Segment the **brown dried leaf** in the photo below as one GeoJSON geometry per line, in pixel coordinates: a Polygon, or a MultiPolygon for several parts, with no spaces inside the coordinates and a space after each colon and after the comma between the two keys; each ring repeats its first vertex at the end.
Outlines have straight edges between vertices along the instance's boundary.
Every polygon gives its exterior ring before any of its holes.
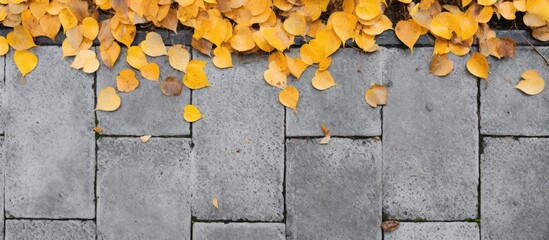
{"type": "Polygon", "coordinates": [[[175,77],[169,76],[171,77],[167,77],[160,85],[160,88],[163,94],[167,96],[178,96],[181,94],[182,90],[182,86],[181,82],[176,80],[175,77]]]}
{"type": "Polygon", "coordinates": [[[398,221],[394,220],[390,220],[388,221],[383,221],[381,226],[383,230],[384,231],[388,232],[392,231],[397,230],[400,224],[398,221]]]}

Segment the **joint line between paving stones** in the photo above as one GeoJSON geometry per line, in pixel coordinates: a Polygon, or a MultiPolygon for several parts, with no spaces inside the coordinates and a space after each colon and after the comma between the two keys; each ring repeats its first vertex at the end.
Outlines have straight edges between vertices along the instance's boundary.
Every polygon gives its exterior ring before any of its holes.
{"type": "MultiPolygon", "coordinates": [[[[98,207],[97,182],[98,171],[99,167],[98,160],[98,144],[99,136],[97,133],[93,136],[95,137],[95,142],[94,140],[95,145],[94,152],[95,162],[94,183],[94,187],[95,219],[95,239],[97,240],[98,238],[98,229],[97,225],[98,211],[98,207]]],[[[94,72],[94,83],[92,87],[93,92],[94,96],[94,103],[98,102],[97,101],[97,72],[94,72]]],[[[94,123],[97,127],[98,124],[97,111],[94,111],[94,123]]]]}
{"type": "Polygon", "coordinates": [[[287,157],[287,145],[286,147],[287,139],[287,119],[286,117],[287,111],[286,107],[283,107],[284,111],[283,110],[284,118],[284,135],[283,146],[284,156],[283,161],[284,159],[283,172],[283,180],[282,184],[283,184],[282,188],[283,198],[283,217],[284,229],[285,239],[287,236],[287,201],[286,194],[287,196],[286,189],[286,177],[287,157]]]}
{"type": "MultiPolygon", "coordinates": [[[[138,138],[144,135],[117,135],[107,134],[103,135],[104,134],[100,135],[100,138],[138,138]]],[[[193,137],[190,135],[161,135],[155,136],[157,135],[152,135],[153,138],[177,138],[186,139],[190,139],[193,137]]]]}
{"type": "MultiPolygon", "coordinates": [[[[193,211],[193,197],[195,185],[195,179],[194,170],[195,166],[194,161],[195,161],[194,152],[193,131],[193,123],[189,123],[189,131],[191,146],[191,179],[191,187],[189,204],[190,216],[191,214],[190,221],[191,219],[190,226],[190,240],[193,240],[193,238],[194,222],[198,222],[197,221],[193,219],[198,219],[192,215],[193,211]]],[[[190,59],[192,60],[194,59],[193,50],[192,46],[189,46],[189,51],[190,59]]],[[[189,104],[193,105],[193,91],[194,90],[190,89],[190,93],[189,104]]]]}
{"type": "MultiPolygon", "coordinates": [[[[5,185],[6,185],[5,176],[6,175],[5,170],[5,165],[6,163],[4,151],[4,146],[5,142],[2,143],[2,148],[1,150],[0,155],[2,162],[2,176],[3,184],[2,186],[3,190],[2,194],[3,204],[3,210],[2,214],[3,214],[2,218],[4,219],[4,223],[2,227],[3,237],[4,240],[6,239],[6,223],[5,225],[6,219],[6,203],[5,194],[6,190],[5,185]]],[[[5,91],[6,73],[6,57],[4,57],[4,64],[3,66],[4,76],[2,80],[4,83],[4,89],[5,91]]],[[[4,116],[0,116],[0,121],[5,122],[4,116]]],[[[4,104],[3,97],[5,96],[5,92],[2,96],[2,100],[1,104],[4,104]]],[[[1,136],[4,137],[5,133],[6,132],[2,132],[1,136]]],[[[5,141],[5,137],[3,140],[5,141]]],[[[5,126],[5,124],[2,125],[5,126]]]]}
{"type": "MultiPolygon", "coordinates": [[[[383,165],[384,161],[384,154],[383,141],[381,141],[381,167],[380,171],[381,187],[380,199],[381,205],[381,222],[383,222],[383,198],[384,188],[383,179],[384,169],[383,165]]],[[[381,85],[384,85],[384,67],[386,60],[386,58],[387,54],[381,54],[382,57],[381,62],[381,85]]],[[[380,138],[383,138],[383,114],[384,106],[380,106],[380,138]]],[[[381,231],[381,234],[382,240],[386,239],[385,238],[384,231],[381,231]]]]}
{"type": "Polygon", "coordinates": [[[549,138],[549,135],[536,136],[528,135],[500,135],[484,134],[480,134],[481,138],[511,138],[515,139],[528,138],[549,138]]]}
{"type": "Polygon", "coordinates": [[[38,221],[95,221],[95,218],[37,218],[19,217],[11,217],[9,218],[5,218],[5,220],[19,220],[38,221]]]}
{"type": "MultiPolygon", "coordinates": [[[[337,135],[335,136],[331,136],[332,139],[355,139],[359,140],[364,139],[373,139],[377,137],[378,138],[382,139],[382,137],[380,136],[375,135],[371,136],[343,136],[337,135]]],[[[319,138],[323,138],[325,136],[286,136],[286,139],[297,139],[310,140],[319,138]]]]}
{"type": "MultiPolygon", "coordinates": [[[[477,200],[477,219],[481,219],[481,156],[483,152],[483,141],[481,133],[481,109],[480,111],[481,105],[481,79],[477,77],[477,120],[478,148],[477,152],[478,168],[478,178],[477,195],[478,193],[477,200]]],[[[480,222],[479,224],[478,222],[479,231],[479,235],[480,237],[481,226],[480,222]]]]}

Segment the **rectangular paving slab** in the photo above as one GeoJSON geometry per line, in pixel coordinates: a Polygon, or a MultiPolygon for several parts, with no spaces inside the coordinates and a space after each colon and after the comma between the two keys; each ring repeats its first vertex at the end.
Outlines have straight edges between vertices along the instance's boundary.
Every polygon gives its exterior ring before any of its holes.
{"type": "Polygon", "coordinates": [[[416,48],[412,55],[409,50],[399,49],[386,49],[389,56],[385,63],[383,81],[388,89],[388,102],[383,111],[383,140],[384,158],[383,168],[383,211],[392,218],[401,219],[454,220],[463,220],[477,217],[478,191],[478,130],[477,107],[477,80],[464,70],[466,58],[450,57],[454,64],[454,69],[448,76],[441,78],[428,72],[433,48],[416,48]]]}
{"type": "Polygon", "coordinates": [[[92,240],[96,239],[96,232],[95,223],[92,221],[66,220],[57,220],[53,221],[49,220],[6,220],[6,240],[14,240],[18,239],[33,240],[56,240],[61,239],[88,240],[92,240]]]}
{"type": "Polygon", "coordinates": [[[549,139],[545,138],[484,138],[484,151],[481,157],[481,210],[482,224],[481,231],[482,239],[493,239],[504,240],[523,239],[536,240],[547,239],[549,233],[549,139]]]}
{"type": "Polygon", "coordinates": [[[70,68],[71,58],[62,58],[62,47],[41,47],[30,50],[39,57],[39,63],[35,70],[26,76],[27,84],[20,84],[21,75],[13,62],[13,51],[8,54],[6,68],[6,113],[5,154],[6,160],[5,193],[6,217],[44,218],[95,218],[94,187],[95,165],[94,108],[94,75],[70,68]]]}
{"type": "Polygon", "coordinates": [[[287,139],[286,191],[287,217],[287,239],[381,239],[381,181],[382,151],[381,142],[369,139],[357,140],[338,138],[334,138],[326,145],[319,145],[320,139],[287,139]]]}
{"type": "MultiPolygon", "coordinates": [[[[338,50],[332,57],[332,61],[329,70],[337,85],[321,92],[314,88],[311,83],[313,77],[318,68],[310,67],[304,72],[300,79],[291,84],[299,90],[300,96],[296,113],[290,109],[286,111],[287,127],[286,136],[324,136],[320,126],[324,124],[332,132],[332,136],[376,136],[381,135],[381,119],[380,108],[371,108],[366,102],[364,98],[365,91],[374,83],[381,84],[382,78],[382,66],[385,49],[372,53],[364,53],[356,49],[347,48],[338,50]]],[[[297,49],[290,54],[296,56],[300,56],[297,49]]]]}
{"type": "MultiPolygon", "coordinates": [[[[284,138],[284,108],[278,101],[278,89],[268,86],[263,79],[263,72],[267,65],[266,57],[256,55],[244,56],[234,55],[233,60],[234,67],[224,70],[219,70],[210,63],[204,68],[212,86],[203,89],[193,91],[192,101],[201,111],[203,118],[193,124],[193,134],[196,184],[193,196],[193,215],[200,219],[213,220],[217,219],[232,220],[279,221],[283,219],[283,200],[284,138]],[[212,204],[213,197],[218,198],[219,208],[215,208],[212,204]]],[[[206,60],[204,56],[195,52],[193,56],[197,59],[206,60]]]]}
{"type": "MultiPolygon", "coordinates": [[[[5,84],[4,80],[5,74],[5,67],[0,67],[0,133],[4,133],[5,123],[5,116],[6,114],[4,108],[5,110],[5,104],[6,100],[4,99],[5,97],[5,84]]],[[[5,66],[5,57],[0,57],[0,66],[5,66]]]]}
{"type": "Polygon", "coordinates": [[[480,240],[480,235],[478,223],[462,222],[421,222],[417,223],[407,222],[401,222],[399,228],[394,231],[384,233],[384,240],[413,240],[417,239],[426,240],[480,240]]]}
{"type": "Polygon", "coordinates": [[[211,240],[215,239],[224,240],[259,240],[257,239],[266,240],[285,240],[285,225],[281,223],[208,223],[195,223],[193,226],[193,240],[211,240]]]}
{"type": "Polygon", "coordinates": [[[184,87],[180,96],[169,96],[163,95],[160,89],[160,83],[167,77],[172,76],[181,83],[184,73],[178,71],[172,68],[169,64],[167,55],[154,58],[149,57],[147,61],[156,63],[160,68],[160,81],[151,81],[142,77],[140,72],[128,65],[126,60],[127,52],[127,48],[122,48],[121,55],[112,70],[102,65],[97,74],[97,93],[106,86],[110,86],[116,88],[116,79],[121,69],[131,69],[135,74],[140,83],[138,87],[133,91],[129,93],[119,93],[121,100],[121,104],[120,108],[113,112],[109,112],[97,111],[97,117],[99,124],[103,129],[102,134],[119,135],[144,135],[163,136],[190,135],[190,124],[183,120],[183,112],[184,106],[190,102],[190,90],[184,87]]]}
{"type": "MultiPolygon", "coordinates": [[[[480,112],[481,116],[480,121],[481,134],[498,135],[546,136],[549,135],[549,93],[547,88],[539,94],[534,96],[527,95],[513,87],[522,79],[521,76],[526,70],[532,69],[536,70],[545,81],[549,81],[549,71],[547,71],[544,60],[530,47],[517,47],[514,58],[503,59],[490,61],[490,69],[489,82],[482,81],[480,86],[481,92],[480,112]]],[[[536,47],[544,56],[549,56],[549,47],[536,47]]]]}
{"type": "MultiPolygon", "coordinates": [[[[0,213],[4,213],[4,185],[5,163],[3,147],[4,138],[0,136],[0,187],[0,213]]],[[[4,230],[4,220],[5,216],[3,214],[0,218],[0,228],[4,230]]],[[[0,239],[4,239],[4,231],[0,231],[0,239]]]]}
{"type": "Polygon", "coordinates": [[[158,138],[153,137],[146,143],[141,142],[139,138],[101,138],[98,142],[98,156],[97,193],[98,198],[97,213],[97,223],[98,239],[190,239],[191,210],[190,203],[192,181],[191,176],[190,139],[158,138]]]}

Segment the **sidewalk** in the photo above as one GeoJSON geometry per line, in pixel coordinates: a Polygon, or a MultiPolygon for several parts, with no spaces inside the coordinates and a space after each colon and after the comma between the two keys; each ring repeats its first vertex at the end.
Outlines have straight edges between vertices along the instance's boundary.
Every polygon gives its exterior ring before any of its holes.
{"type": "MultiPolygon", "coordinates": [[[[549,226],[549,89],[536,96],[528,96],[514,88],[524,70],[536,69],[545,80],[549,80],[549,72],[542,58],[529,46],[517,47],[515,59],[491,60],[489,81],[479,80],[465,70],[466,57],[453,57],[454,69],[447,77],[440,78],[428,73],[432,52],[431,47],[416,47],[412,55],[409,50],[388,45],[372,55],[354,49],[340,49],[333,57],[330,70],[338,85],[321,93],[309,84],[315,69],[309,68],[295,84],[301,94],[296,113],[277,102],[278,91],[265,84],[263,73],[268,64],[266,56],[233,56],[234,68],[219,70],[209,63],[205,69],[212,87],[192,92],[185,88],[180,97],[163,96],[157,83],[140,78],[140,86],[130,94],[121,93],[122,105],[116,112],[94,112],[96,93],[105,86],[114,86],[119,69],[127,68],[124,48],[116,66],[111,71],[102,65],[97,74],[88,74],[69,68],[71,59],[62,59],[61,46],[42,46],[30,50],[40,57],[38,67],[27,77],[28,83],[21,86],[19,73],[13,62],[13,52],[1,59],[0,82],[0,114],[6,123],[0,125],[0,143],[4,148],[0,196],[0,209],[5,213],[0,224],[5,226],[0,238],[11,239],[338,239],[548,239],[549,226]],[[384,84],[389,90],[388,105],[371,109],[364,100],[364,91],[373,83],[384,84]],[[191,125],[182,119],[183,106],[190,103],[199,107],[204,117],[191,125]],[[401,221],[400,229],[382,234],[381,222],[388,219],[401,221]],[[329,144],[320,146],[321,124],[325,124],[334,136],[329,144]],[[141,135],[154,135],[146,144],[138,140],[141,135]],[[100,135],[92,130],[97,124],[104,128],[100,135]],[[218,199],[218,208],[213,207],[212,198],[218,199]]],[[[171,75],[180,80],[184,74],[171,69],[166,58],[149,58],[161,67],[161,80],[171,75]]],[[[539,51],[549,57],[549,47],[537,46],[539,51]]],[[[193,50],[193,59],[209,60],[193,50]]]]}

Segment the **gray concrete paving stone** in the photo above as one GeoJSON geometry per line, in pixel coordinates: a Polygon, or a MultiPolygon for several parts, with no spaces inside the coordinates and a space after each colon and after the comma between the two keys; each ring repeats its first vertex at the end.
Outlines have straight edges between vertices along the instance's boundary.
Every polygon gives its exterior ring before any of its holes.
{"type": "Polygon", "coordinates": [[[477,80],[464,69],[466,58],[450,57],[454,64],[454,69],[448,76],[441,78],[429,73],[428,71],[432,55],[432,48],[417,48],[412,55],[408,49],[386,49],[388,56],[384,69],[383,83],[388,87],[388,102],[383,111],[383,149],[384,153],[383,176],[383,210],[392,218],[400,219],[453,220],[463,220],[477,217],[478,191],[478,131],[477,108],[477,80]]]}
{"type": "Polygon", "coordinates": [[[381,142],[369,139],[357,140],[338,138],[333,138],[328,145],[319,145],[320,139],[287,139],[286,188],[287,230],[287,239],[381,239],[381,183],[382,149],[381,142]]]}
{"type": "Polygon", "coordinates": [[[478,223],[460,222],[421,222],[417,223],[407,222],[401,222],[399,228],[394,231],[384,233],[384,239],[387,240],[480,240],[480,235],[478,223]]]}
{"type": "Polygon", "coordinates": [[[195,223],[193,226],[193,240],[255,240],[259,239],[264,240],[285,240],[285,225],[282,223],[209,223],[195,223]]]}
{"type": "MultiPolygon", "coordinates": [[[[234,55],[233,60],[234,68],[219,70],[209,62],[205,69],[211,86],[204,89],[193,91],[193,103],[200,109],[204,118],[192,124],[195,162],[194,170],[196,178],[196,184],[193,196],[193,215],[199,219],[212,220],[236,220],[279,221],[283,219],[284,204],[283,200],[284,138],[284,108],[278,101],[278,89],[267,86],[263,78],[263,72],[267,65],[266,57],[256,55],[242,56],[234,55]],[[218,198],[219,208],[213,208],[212,197],[218,198]]],[[[192,55],[197,59],[210,60],[197,52],[192,55]]]]}
{"type": "MultiPolygon", "coordinates": [[[[3,146],[4,138],[0,136],[0,186],[2,186],[0,189],[0,200],[0,213],[3,213],[4,213],[4,187],[5,163],[3,146]]],[[[4,218],[5,218],[4,214],[0,217],[0,229],[4,229],[4,218]]],[[[0,239],[4,239],[4,231],[0,231],[0,239]]]]}
{"type": "Polygon", "coordinates": [[[6,220],[6,240],[17,240],[21,239],[28,240],[57,240],[61,239],[68,240],[92,240],[96,239],[96,234],[95,223],[92,221],[66,220],[57,220],[53,221],[49,220],[6,220]]]}
{"type": "Polygon", "coordinates": [[[99,124],[103,129],[102,134],[121,135],[146,135],[161,136],[190,135],[190,124],[182,119],[183,110],[185,106],[190,103],[190,90],[184,86],[180,96],[167,96],[163,95],[160,89],[160,83],[166,78],[170,76],[175,77],[177,81],[182,81],[184,73],[174,70],[169,64],[167,55],[153,58],[148,57],[148,61],[157,63],[160,68],[160,78],[158,82],[148,80],[142,77],[138,69],[134,69],[128,65],[126,60],[127,52],[127,48],[122,48],[121,55],[112,70],[102,65],[97,73],[97,93],[105,87],[110,86],[116,88],[116,79],[120,70],[125,69],[130,69],[134,71],[140,83],[138,87],[133,91],[129,93],[118,93],[122,100],[120,108],[113,112],[109,112],[97,111],[97,117],[99,124]]]}
{"type": "MultiPolygon", "coordinates": [[[[514,58],[502,59],[500,60],[490,59],[490,69],[489,82],[482,81],[480,87],[481,91],[480,114],[480,126],[482,134],[499,135],[540,136],[549,136],[549,92],[547,88],[539,94],[534,96],[527,95],[513,87],[522,79],[521,76],[526,70],[535,69],[546,82],[549,78],[549,72],[546,67],[543,59],[530,47],[517,47],[514,58]]],[[[536,47],[544,56],[549,56],[549,47],[536,47]]]]}
{"type": "Polygon", "coordinates": [[[191,210],[190,203],[192,180],[191,176],[190,139],[154,138],[143,144],[139,138],[101,138],[98,142],[98,157],[97,192],[98,199],[97,212],[97,223],[98,239],[190,239],[191,210]]]}
{"type": "MultiPolygon", "coordinates": [[[[1,67],[0,70],[0,134],[4,133],[5,123],[5,116],[6,114],[4,109],[5,109],[6,100],[4,99],[6,95],[5,92],[5,78],[4,80],[5,74],[5,67],[1,67]]],[[[5,66],[5,57],[0,57],[0,66],[5,66]]]]}
{"type": "Polygon", "coordinates": [[[535,240],[547,239],[549,235],[549,195],[549,139],[545,138],[484,138],[484,151],[481,157],[481,233],[483,240],[493,239],[502,240],[524,239],[535,240]]]}
{"type": "Polygon", "coordinates": [[[35,70],[26,76],[27,84],[20,84],[21,75],[13,62],[13,50],[7,55],[5,96],[6,102],[5,156],[6,160],[5,183],[5,209],[7,217],[44,218],[81,218],[90,219],[95,217],[94,190],[95,162],[94,113],[93,74],[87,74],[79,70],[70,68],[71,58],[62,58],[61,47],[41,47],[30,50],[39,56],[39,63],[35,70]]]}
{"type": "MultiPolygon", "coordinates": [[[[287,136],[324,136],[320,126],[324,123],[334,136],[381,136],[381,108],[371,108],[366,102],[364,98],[365,91],[374,83],[381,84],[382,78],[382,66],[385,51],[384,47],[374,53],[364,53],[356,49],[346,48],[337,51],[332,57],[332,64],[329,70],[337,85],[323,91],[316,90],[311,83],[313,77],[318,68],[313,66],[309,67],[303,74],[300,79],[291,84],[299,90],[300,98],[298,103],[297,112],[290,110],[286,111],[287,131],[287,136]]],[[[299,57],[299,52],[297,48],[288,54],[299,57]]]]}

